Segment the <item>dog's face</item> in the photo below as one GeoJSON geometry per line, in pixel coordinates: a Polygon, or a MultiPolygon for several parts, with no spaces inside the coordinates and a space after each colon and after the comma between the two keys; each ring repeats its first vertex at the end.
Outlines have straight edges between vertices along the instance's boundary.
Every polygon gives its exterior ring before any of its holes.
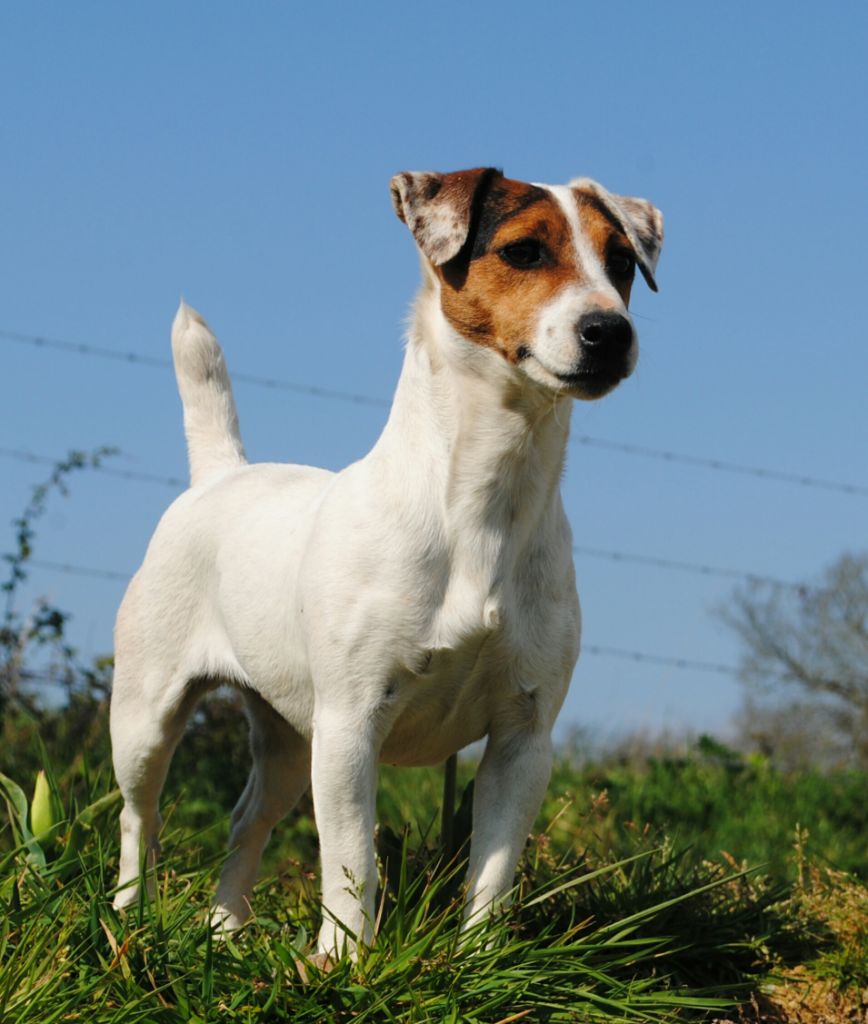
{"type": "Polygon", "coordinates": [[[645,200],[612,195],[590,179],[576,179],[567,186],[541,186],[508,179],[492,168],[448,173],[405,172],[392,178],[391,189],[396,212],[412,231],[418,245],[440,281],[442,311],[449,324],[468,341],[490,348],[528,377],[552,391],[586,399],[603,396],[633,371],[639,351],[627,308],[637,265],[651,288],[656,290],[653,274],[662,241],[662,215],[645,200]]]}

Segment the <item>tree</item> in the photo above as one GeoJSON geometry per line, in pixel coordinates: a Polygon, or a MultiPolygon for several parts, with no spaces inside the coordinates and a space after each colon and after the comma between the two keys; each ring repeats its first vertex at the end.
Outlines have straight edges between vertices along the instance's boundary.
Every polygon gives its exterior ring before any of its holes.
{"type": "Polygon", "coordinates": [[[868,768],[868,553],[844,555],[826,570],[820,586],[786,587],[757,582],[736,591],[732,606],[721,611],[722,618],[742,639],[745,649],[739,669],[748,694],[741,724],[751,739],[771,755],[788,759],[814,759],[829,765],[868,768]]]}

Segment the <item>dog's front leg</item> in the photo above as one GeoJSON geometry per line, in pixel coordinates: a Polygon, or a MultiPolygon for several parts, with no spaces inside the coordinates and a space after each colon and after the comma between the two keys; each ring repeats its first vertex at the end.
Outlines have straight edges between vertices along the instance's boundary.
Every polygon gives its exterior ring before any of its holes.
{"type": "Polygon", "coordinates": [[[517,863],[543,799],[550,776],[552,763],[552,746],[549,732],[529,726],[518,730],[491,731],[475,783],[473,805],[473,828],[468,875],[468,899],[465,915],[465,927],[477,922],[483,914],[497,907],[512,886],[517,863]]]}
{"type": "Polygon", "coordinates": [[[312,750],[312,786],[321,857],[323,919],[318,942],[318,953],[339,956],[345,948],[352,952],[358,943],[367,943],[371,939],[377,881],[373,836],[375,820],[376,787],[379,740],[374,721],[360,714],[359,708],[338,707],[318,707],[315,717],[312,750]]]}

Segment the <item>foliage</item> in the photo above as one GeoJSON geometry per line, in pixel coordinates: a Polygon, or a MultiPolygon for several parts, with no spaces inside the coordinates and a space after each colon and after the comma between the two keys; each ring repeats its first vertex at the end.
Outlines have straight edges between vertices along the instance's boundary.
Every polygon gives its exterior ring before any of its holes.
{"type": "Polygon", "coordinates": [[[762,754],[740,754],[705,736],[692,747],[682,751],[664,750],[642,759],[605,759],[586,765],[578,777],[569,764],[557,765],[550,793],[567,790],[576,804],[561,817],[558,829],[572,832],[576,847],[599,844],[613,851],[622,849],[625,833],[637,829],[657,838],[668,836],[678,846],[690,845],[696,858],[713,859],[724,856],[736,862],[761,863],[772,877],[782,880],[793,875],[789,857],[790,838],[798,825],[811,831],[813,854],[834,866],[868,878],[868,853],[863,839],[868,832],[867,773],[854,770],[825,771],[811,769],[796,773],[782,771],[762,754]],[[591,837],[587,823],[576,817],[576,809],[594,815],[591,837]]]}
{"type": "MultiPolygon", "coordinates": [[[[866,889],[849,876],[815,866],[802,830],[788,884],[723,860],[707,860],[642,828],[610,830],[609,806],[598,799],[581,815],[561,787],[584,785],[584,773],[560,764],[547,810],[556,812],[543,831],[532,837],[521,864],[513,909],[459,942],[462,862],[443,863],[433,831],[437,773],[385,772],[381,789],[381,865],[384,884],[376,944],[355,964],[343,960],[327,975],[306,960],[318,918],[315,853],[298,818],[277,842],[269,877],[258,886],[256,922],[225,943],[215,941],[206,924],[225,839],[223,827],[196,828],[202,813],[176,788],[168,803],[155,899],[118,914],[110,905],[118,858],[114,793],[106,766],[96,767],[85,760],[59,780],[46,762],[58,833],[38,839],[43,856],[33,856],[32,807],[13,780],[2,779],[9,812],[0,871],[0,1018],[4,1023],[86,1017],[96,1024],[111,1021],[255,1020],[496,1021],[526,1012],[528,1020],[677,1020],[719,1013],[760,986],[763,978],[801,963],[838,992],[864,981],[866,889]]],[[[461,764],[462,782],[472,767],[461,764]]]]}
{"type": "MultiPolygon", "coordinates": [[[[343,959],[326,975],[304,960],[319,912],[307,873],[289,864],[259,892],[257,922],[226,943],[215,942],[207,926],[207,908],[218,863],[211,829],[192,837],[186,829],[169,827],[164,837],[164,859],[153,904],[143,901],[125,916],[109,905],[117,855],[115,839],[91,829],[76,854],[79,873],[66,878],[29,856],[25,842],[7,856],[0,878],[6,911],[0,929],[0,1018],[6,1022],[63,1019],[79,1014],[93,1021],[275,1020],[495,1020],[526,1011],[536,1020],[672,1020],[676,1014],[699,1015],[724,1007],[745,990],[746,979],[768,961],[764,945],[773,926],[773,894],[759,888],[747,899],[746,876],[709,865],[683,879],[673,852],[642,847],[627,858],[595,864],[554,856],[547,842],[539,838],[529,847],[514,908],[459,941],[460,912],[455,881],[464,864],[441,865],[433,848],[411,851],[408,838],[401,849],[397,884],[381,917],[376,944],[355,965],[343,959]],[[742,893],[737,911],[731,909],[735,892],[742,893]],[[711,972],[699,969],[708,959],[715,965],[711,972]]],[[[89,806],[98,806],[110,796],[103,780],[88,789],[89,806]]]]}
{"type": "MultiPolygon", "coordinates": [[[[89,836],[107,812],[118,809],[121,794],[115,789],[105,793],[80,811],[73,803],[68,814],[64,814],[56,780],[49,767],[47,771],[41,768],[37,774],[33,797],[29,804],[23,791],[10,777],[0,774],[0,792],[5,800],[13,843],[12,860],[17,852],[24,852],[26,865],[38,873],[42,879],[67,879],[80,869],[79,852],[89,836]]],[[[0,898],[14,887],[14,878],[0,879],[0,898]]]]}
{"type": "Polygon", "coordinates": [[[788,1024],[848,1024],[868,1018],[868,889],[845,874],[811,863],[804,850],[809,836],[801,830],[797,833],[795,847],[798,866],[798,881],[787,901],[779,907],[782,918],[794,932],[805,931],[813,935],[815,947],[807,962],[781,968],[752,1003],[742,1019],[753,1024],[778,1021],[788,1024]]]}
{"type": "Polygon", "coordinates": [[[0,626],[0,716],[9,703],[35,710],[32,698],[21,684],[39,682],[48,675],[64,684],[70,693],[75,685],[83,681],[94,687],[105,683],[105,673],[89,670],[77,664],[74,649],[65,641],[64,630],[68,614],[45,600],[39,600],[29,616],[25,617],[15,605],[21,585],[27,580],[27,563],[31,560],[36,523],[45,513],[49,496],[54,492],[68,496],[67,477],[79,470],[99,467],[105,458],[117,453],[115,448],[103,446],[91,452],[73,451],[55,464],[48,479],[34,488],[29,501],[20,515],[13,520],[15,535],[15,550],[2,556],[9,568],[8,577],[0,586],[6,596],[0,626]],[[35,672],[24,664],[25,651],[31,654],[33,647],[47,648],[54,662],[51,673],[35,672]]]}
{"type": "MultiPolygon", "coordinates": [[[[784,782],[768,764],[759,767],[709,740],[688,755],[639,764],[557,765],[543,816],[545,830],[532,837],[519,872],[516,906],[465,947],[458,942],[461,865],[443,866],[437,840],[440,773],[433,770],[383,769],[380,795],[380,855],[384,888],[377,945],[356,967],[344,961],[328,976],[303,962],[317,925],[316,842],[309,815],[301,813],[275,836],[256,900],[257,922],[224,945],[210,939],[205,920],[225,842],[227,812],[244,778],[244,730],[230,701],[209,702],[178,752],[184,769],[169,782],[156,903],[142,903],[125,918],[109,906],[117,863],[114,793],[101,749],[51,752],[56,763],[70,766],[57,775],[31,735],[63,822],[58,841],[35,859],[21,824],[28,800],[6,786],[11,823],[0,835],[0,896],[8,917],[0,929],[0,1020],[25,1021],[80,1014],[101,1021],[213,1019],[240,1020],[499,1020],[529,1010],[529,1020],[671,1020],[699,1016],[746,996],[765,976],[798,964],[838,991],[862,978],[866,942],[851,913],[847,945],[838,941],[848,905],[864,907],[865,889],[849,876],[817,866],[801,828],[797,856],[791,854],[792,828],[775,855],[783,867],[771,876],[763,866],[747,871],[736,839],[723,858],[710,849],[702,829],[733,828],[726,795],[738,768],[749,826],[759,829],[763,800],[784,782]],[[230,788],[215,771],[209,725],[233,738],[221,752],[235,777],[230,788]],[[75,846],[75,868],[59,870],[76,817],[85,819],[75,846]],[[624,816],[630,806],[668,824],[668,829],[624,816]],[[596,787],[605,779],[611,795],[596,787]]],[[[821,821],[811,797],[830,798],[795,778],[785,781],[799,810],[821,821]]],[[[466,787],[474,766],[460,761],[459,782],[466,787]]],[[[4,759],[24,764],[25,756],[4,751],[4,759]]]]}

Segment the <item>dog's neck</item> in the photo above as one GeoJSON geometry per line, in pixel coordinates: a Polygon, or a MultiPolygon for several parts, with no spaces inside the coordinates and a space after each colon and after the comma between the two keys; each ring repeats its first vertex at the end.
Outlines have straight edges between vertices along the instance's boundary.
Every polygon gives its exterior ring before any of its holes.
{"type": "Polygon", "coordinates": [[[572,400],[552,396],[507,363],[499,354],[459,337],[441,312],[438,285],[429,271],[415,306],[404,364],[388,423],[372,455],[391,477],[389,491],[401,506],[401,517],[424,518],[423,532],[430,537],[432,528],[448,545],[455,564],[462,564],[471,576],[488,577],[493,584],[527,548],[528,543],[561,508],[556,493],[563,468],[572,400]]]}

